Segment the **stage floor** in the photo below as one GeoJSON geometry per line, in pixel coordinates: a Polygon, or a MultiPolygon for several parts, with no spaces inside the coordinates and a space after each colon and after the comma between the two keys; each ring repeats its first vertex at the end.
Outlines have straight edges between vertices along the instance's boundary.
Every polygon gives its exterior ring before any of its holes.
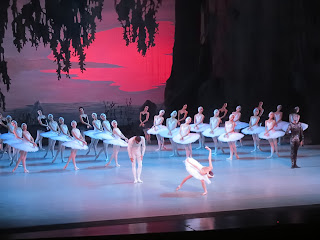
{"type": "MultiPolygon", "coordinates": [[[[251,153],[252,147],[252,141],[244,141],[244,146],[238,148],[239,160],[235,159],[231,161],[226,160],[230,151],[226,147],[226,153],[213,156],[213,171],[215,175],[211,184],[207,184],[208,194],[204,196],[200,195],[203,191],[200,181],[194,178],[187,181],[179,191],[174,190],[188,174],[183,163],[185,151],[181,149],[179,157],[168,157],[171,153],[171,146],[166,144],[168,151],[155,152],[156,145],[148,145],[143,163],[142,179],[143,183],[134,184],[131,168],[131,163],[124,147],[119,154],[119,161],[120,167],[115,167],[114,161],[106,168],[103,153],[98,160],[94,161],[93,150],[89,156],[85,155],[86,151],[78,151],[77,160],[78,171],[74,171],[72,161],[67,169],[63,170],[64,164],[59,157],[55,163],[51,163],[51,158],[43,159],[44,151],[27,154],[27,167],[30,173],[25,174],[22,167],[18,168],[15,173],[11,172],[14,166],[10,167],[7,153],[0,160],[0,225],[2,229],[110,220],[118,220],[194,214],[253,209],[320,204],[320,146],[304,146],[299,149],[298,160],[299,169],[291,169],[290,154],[290,146],[286,143],[280,146],[280,157],[265,158],[271,154],[269,146],[266,141],[262,147],[264,152],[251,153]]],[[[198,144],[194,144],[193,157],[204,165],[208,165],[208,151],[204,149],[196,150],[198,144]]],[[[65,154],[66,160],[71,150],[66,150],[65,154]]],[[[109,157],[113,147],[109,146],[109,157]]],[[[209,141],[208,146],[212,147],[213,142],[209,141]]]]}

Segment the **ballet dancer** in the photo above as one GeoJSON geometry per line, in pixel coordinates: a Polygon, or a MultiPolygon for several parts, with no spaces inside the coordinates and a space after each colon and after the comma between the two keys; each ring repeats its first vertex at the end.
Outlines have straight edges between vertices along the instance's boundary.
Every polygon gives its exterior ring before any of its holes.
{"type": "Polygon", "coordinates": [[[194,124],[191,124],[191,131],[196,132],[200,134],[199,142],[199,146],[195,149],[199,149],[204,148],[204,145],[205,139],[202,133],[205,130],[210,127],[210,125],[205,123],[203,123],[205,115],[204,117],[203,112],[203,107],[201,106],[199,107],[198,108],[198,113],[194,115],[194,124]]]}
{"type": "Polygon", "coordinates": [[[177,128],[178,120],[176,119],[177,113],[177,111],[173,111],[170,115],[170,118],[167,118],[166,121],[166,128],[163,132],[162,130],[159,134],[163,137],[166,138],[168,138],[171,144],[173,152],[170,156],[179,156],[177,145],[172,139],[173,137],[174,136],[179,133],[179,128],[177,128]]]}
{"type": "Polygon", "coordinates": [[[45,159],[49,151],[51,151],[52,157],[52,158],[56,157],[54,155],[54,149],[56,141],[56,140],[53,139],[58,136],[60,131],[58,124],[53,118],[53,116],[52,114],[48,114],[48,118],[49,122],[48,123],[48,127],[50,131],[41,133],[39,134],[43,137],[49,138],[48,139],[48,148],[44,156],[45,159]]]}
{"type": "Polygon", "coordinates": [[[118,163],[118,154],[121,146],[122,147],[127,147],[128,145],[127,143],[128,139],[123,135],[121,131],[118,127],[116,119],[111,122],[111,124],[113,128],[113,133],[114,139],[109,140],[105,140],[103,141],[107,143],[113,145],[113,152],[110,158],[110,159],[105,166],[107,167],[111,162],[113,158],[115,159],[116,167],[120,167],[120,165],[118,163]],[[124,139],[125,141],[121,140],[124,139]]]}
{"type": "Polygon", "coordinates": [[[225,124],[225,129],[226,133],[223,134],[218,137],[218,140],[222,142],[227,142],[229,146],[230,150],[230,157],[226,159],[228,160],[232,160],[234,154],[237,159],[239,159],[239,157],[237,153],[237,150],[235,142],[238,140],[239,140],[244,136],[242,133],[238,133],[234,131],[235,127],[235,123],[234,120],[235,116],[232,114],[230,114],[229,117],[229,121],[226,121],[225,124]]]}
{"type": "Polygon", "coordinates": [[[61,144],[63,145],[63,146],[71,148],[71,152],[67,162],[63,169],[66,169],[71,159],[72,159],[75,171],[80,169],[76,166],[76,162],[75,160],[77,152],[77,150],[87,150],[88,148],[87,143],[84,138],[81,134],[80,130],[77,127],[77,123],[74,119],[71,123],[72,128],[71,132],[72,136],[73,136],[71,141],[67,141],[61,144]]]}
{"type": "Polygon", "coordinates": [[[217,109],[215,109],[213,113],[214,116],[210,118],[210,128],[206,129],[202,134],[206,137],[211,137],[213,140],[215,148],[215,151],[211,154],[215,155],[217,154],[218,146],[220,145],[221,150],[224,154],[224,152],[222,144],[218,144],[218,138],[221,134],[225,133],[225,128],[223,127],[219,127],[221,120],[219,116],[219,110],[217,109]]]}
{"type": "MultiPolygon", "coordinates": [[[[235,132],[240,132],[240,130],[249,126],[249,124],[244,122],[242,122],[240,121],[241,115],[241,106],[237,106],[236,109],[237,110],[231,113],[234,114],[235,118],[234,116],[234,121],[236,125],[235,126],[235,132]]],[[[242,141],[240,138],[239,142],[240,140],[240,144],[242,147],[243,143],[242,145],[242,141]]]]}
{"type": "Polygon", "coordinates": [[[141,127],[143,131],[145,136],[145,140],[150,144],[151,143],[150,134],[147,133],[147,132],[150,128],[152,125],[150,119],[149,121],[150,113],[147,111],[149,110],[149,106],[145,106],[143,112],[142,110],[139,114],[139,118],[140,122],[139,127],[141,127]],[[144,117],[144,121],[143,119],[144,117]]]}
{"type": "MultiPolygon", "coordinates": [[[[297,117],[299,120],[300,122],[300,115],[298,114],[300,110],[301,109],[297,106],[296,106],[293,111],[293,113],[290,113],[289,116],[289,121],[290,123],[294,121],[294,117],[295,118],[297,117]]],[[[301,123],[301,125],[304,132],[308,127],[308,124],[304,123],[301,123]]],[[[282,130],[286,132],[287,129],[289,125],[289,123],[287,123],[283,126],[282,130]]]]}
{"type": "Polygon", "coordinates": [[[26,161],[27,153],[30,152],[35,152],[39,150],[39,149],[33,138],[27,129],[27,124],[23,123],[21,124],[22,132],[22,138],[20,137],[15,133],[14,133],[16,138],[20,140],[19,142],[12,144],[12,147],[19,150],[20,156],[16,164],[16,165],[12,171],[13,172],[16,170],[22,160],[22,162],[24,170],[25,173],[29,173],[29,172],[26,167],[26,161]]]}
{"type": "Polygon", "coordinates": [[[88,130],[84,132],[85,135],[91,138],[91,141],[88,148],[88,152],[85,154],[87,155],[89,154],[91,149],[93,148],[95,153],[95,156],[97,156],[97,145],[99,141],[99,137],[98,139],[96,136],[97,133],[101,133],[103,130],[103,128],[100,120],[98,118],[97,120],[97,115],[96,113],[92,113],[92,119],[93,117],[92,125],[94,129],[92,130],[88,130]]]}
{"type": "Polygon", "coordinates": [[[191,121],[191,117],[187,117],[184,124],[181,124],[178,134],[174,136],[172,140],[176,143],[178,143],[184,145],[186,153],[186,157],[192,157],[192,148],[191,143],[195,142],[196,141],[200,138],[200,134],[196,133],[190,133],[191,127],[190,125],[191,121]]]}
{"type": "Polygon", "coordinates": [[[180,126],[181,122],[185,121],[186,118],[188,114],[188,111],[186,110],[187,108],[187,104],[184,104],[182,108],[183,109],[178,110],[178,120],[177,118],[178,122],[178,126],[180,126]]]}
{"type": "Polygon", "coordinates": [[[258,104],[258,106],[256,107],[259,111],[258,117],[259,115],[260,119],[263,114],[264,112],[263,106],[263,102],[261,100],[258,104]]]}
{"type": "Polygon", "coordinates": [[[128,146],[127,148],[129,157],[131,161],[132,165],[132,171],[134,178],[134,183],[140,183],[144,182],[141,179],[142,165],[143,157],[145,153],[146,146],[145,145],[145,138],[141,136],[133,136],[135,137],[131,137],[128,141],[128,146]],[[138,164],[138,168],[136,170],[136,164],[138,164]]]}
{"type": "Polygon", "coordinates": [[[152,128],[147,131],[148,134],[156,135],[158,146],[158,148],[154,151],[160,151],[166,149],[164,146],[164,139],[159,133],[167,128],[163,125],[162,124],[164,120],[164,118],[163,116],[165,112],[164,110],[160,110],[158,115],[156,115],[154,116],[154,120],[152,128]]]}
{"type": "Polygon", "coordinates": [[[84,109],[83,107],[79,107],[79,117],[80,121],[77,124],[82,136],[84,137],[82,138],[85,138],[84,131],[86,131],[92,127],[89,122],[89,119],[87,114],[85,114],[84,109]]]}
{"type": "MultiPolygon", "coordinates": [[[[1,112],[0,114],[0,135],[8,132],[7,125],[7,121],[5,117],[4,118],[1,112]]],[[[4,140],[0,139],[0,151],[2,155],[3,153],[3,141],[4,140]]]]}
{"type": "Polygon", "coordinates": [[[11,166],[15,160],[16,163],[18,160],[19,153],[19,149],[12,147],[13,144],[21,142],[19,141],[21,140],[14,136],[16,135],[21,138],[22,138],[22,129],[20,128],[15,120],[12,120],[11,122],[12,128],[13,126],[12,131],[8,137],[2,142],[4,143],[11,147],[13,151],[13,153],[10,165],[11,166]]]}
{"type": "MultiPolygon", "coordinates": [[[[289,124],[288,122],[282,121],[283,116],[283,112],[281,111],[282,109],[282,105],[278,105],[277,108],[276,112],[274,112],[275,124],[274,130],[275,129],[276,130],[282,130],[284,126],[285,126],[289,124]]],[[[282,144],[281,143],[281,137],[279,137],[278,140],[278,145],[282,144]]]]}
{"type": "Polygon", "coordinates": [[[261,151],[260,144],[260,140],[258,136],[258,134],[264,131],[266,129],[263,127],[259,126],[260,117],[258,116],[259,112],[258,108],[255,108],[253,111],[253,116],[251,116],[249,122],[249,126],[246,128],[242,129],[241,133],[248,135],[252,135],[254,145],[254,149],[250,152],[254,152],[258,150],[257,149],[261,151]]]}
{"type": "Polygon", "coordinates": [[[67,126],[64,122],[64,118],[62,117],[60,117],[59,120],[59,135],[55,137],[53,137],[51,138],[58,141],[58,143],[59,143],[57,152],[52,162],[53,163],[54,163],[56,159],[60,152],[61,154],[61,158],[62,162],[66,162],[64,160],[64,154],[65,146],[61,143],[67,142],[65,141],[70,141],[72,140],[72,136],[71,136],[67,126]]]}
{"type": "Polygon", "coordinates": [[[224,105],[219,109],[219,114],[222,114],[222,116],[220,116],[221,121],[224,122],[224,119],[228,112],[227,107],[227,103],[222,104],[224,105]]]}
{"type": "MultiPolygon", "coordinates": [[[[7,133],[4,133],[0,135],[0,139],[4,141],[5,140],[13,139],[14,137],[13,130],[14,132],[14,125],[12,125],[12,121],[14,121],[10,115],[7,115],[6,119],[6,123],[7,121],[6,127],[8,131],[7,133]]],[[[6,143],[5,151],[7,151],[9,158],[10,161],[12,161],[13,157],[12,153],[13,147],[7,144],[6,143]]]]}
{"type": "Polygon", "coordinates": [[[278,149],[277,144],[277,138],[284,136],[285,132],[281,131],[276,131],[274,128],[275,125],[274,114],[273,112],[270,112],[268,116],[269,117],[268,120],[265,121],[265,131],[261,132],[258,136],[259,136],[259,138],[268,140],[269,143],[271,147],[271,155],[268,157],[266,158],[271,158],[273,157],[273,153],[276,152],[277,156],[279,157],[278,149]]]}
{"type": "Polygon", "coordinates": [[[201,194],[203,195],[207,195],[206,181],[209,185],[211,182],[209,178],[213,178],[214,176],[213,172],[212,171],[213,168],[212,163],[211,150],[208,146],[204,147],[209,151],[208,159],[209,163],[209,166],[203,166],[196,160],[190,157],[189,157],[184,161],[186,168],[186,169],[189,174],[186,178],[184,178],[180,185],[176,188],[176,191],[178,191],[186,181],[193,177],[201,181],[202,186],[204,190],[205,191],[201,194]]]}
{"type": "Polygon", "coordinates": [[[96,157],[95,160],[97,160],[102,152],[102,151],[105,153],[106,159],[105,161],[108,161],[108,146],[109,144],[105,141],[103,140],[109,140],[114,139],[110,123],[106,118],[106,116],[103,112],[101,115],[100,113],[100,119],[101,117],[103,130],[104,131],[96,133],[95,136],[98,140],[99,139],[103,141],[103,147],[99,152],[96,157]]]}
{"type": "Polygon", "coordinates": [[[297,160],[297,154],[299,147],[299,146],[303,146],[304,138],[303,129],[301,124],[299,121],[299,117],[297,114],[292,116],[292,122],[290,122],[290,123],[285,133],[285,134],[289,134],[290,131],[290,136],[291,156],[291,164],[292,162],[291,168],[301,168],[296,164],[297,160]]]}
{"type": "Polygon", "coordinates": [[[44,150],[42,144],[43,137],[42,137],[41,133],[47,132],[49,129],[48,122],[45,115],[42,112],[42,110],[39,110],[37,111],[38,115],[37,119],[40,126],[38,127],[36,140],[35,141],[36,144],[39,144],[39,148],[40,150],[44,150]]]}

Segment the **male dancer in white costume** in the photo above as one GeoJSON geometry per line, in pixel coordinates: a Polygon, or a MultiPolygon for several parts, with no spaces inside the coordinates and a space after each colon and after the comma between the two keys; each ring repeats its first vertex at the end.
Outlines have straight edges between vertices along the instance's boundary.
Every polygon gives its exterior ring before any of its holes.
{"type": "Polygon", "coordinates": [[[132,163],[132,170],[134,178],[134,183],[141,183],[143,182],[140,177],[141,177],[142,167],[142,162],[145,151],[146,146],[145,145],[145,138],[142,136],[133,136],[135,137],[131,137],[128,141],[128,145],[127,150],[128,148],[128,154],[130,159],[132,163]],[[138,163],[138,169],[136,169],[136,163],[138,163]]]}

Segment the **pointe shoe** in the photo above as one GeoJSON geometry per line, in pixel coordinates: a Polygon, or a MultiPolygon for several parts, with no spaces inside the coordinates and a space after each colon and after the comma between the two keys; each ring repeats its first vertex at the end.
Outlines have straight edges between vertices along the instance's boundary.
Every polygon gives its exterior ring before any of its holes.
{"type": "Polygon", "coordinates": [[[117,163],[116,162],[116,167],[120,167],[121,166],[117,163]]]}
{"type": "Polygon", "coordinates": [[[235,157],[238,159],[239,159],[239,157],[236,153],[235,157]]]}
{"type": "Polygon", "coordinates": [[[74,170],[76,170],[76,171],[80,169],[77,167],[75,167],[74,170]]]}
{"type": "Polygon", "coordinates": [[[258,150],[255,148],[250,152],[256,152],[258,150]]]}
{"type": "Polygon", "coordinates": [[[203,197],[205,195],[207,195],[207,191],[206,191],[202,193],[203,197]]]}
{"type": "Polygon", "coordinates": [[[232,157],[228,157],[230,158],[226,158],[226,160],[232,160],[232,157]]]}
{"type": "Polygon", "coordinates": [[[181,185],[179,185],[176,189],[177,192],[181,187],[181,185]]]}
{"type": "Polygon", "coordinates": [[[109,166],[110,162],[109,161],[106,165],[105,163],[105,167],[109,166]]]}
{"type": "Polygon", "coordinates": [[[160,151],[160,148],[158,148],[154,151],[160,151]]]}
{"type": "Polygon", "coordinates": [[[139,182],[138,181],[136,178],[134,181],[135,184],[139,182]]]}
{"type": "Polygon", "coordinates": [[[273,158],[273,155],[271,155],[267,157],[268,159],[273,158]]]}
{"type": "Polygon", "coordinates": [[[140,179],[138,179],[137,181],[138,183],[142,183],[144,182],[140,179]]]}
{"type": "Polygon", "coordinates": [[[67,164],[63,169],[64,171],[67,167],[67,164]]]}
{"type": "Polygon", "coordinates": [[[26,169],[25,168],[24,173],[28,173],[30,172],[26,169]]]}

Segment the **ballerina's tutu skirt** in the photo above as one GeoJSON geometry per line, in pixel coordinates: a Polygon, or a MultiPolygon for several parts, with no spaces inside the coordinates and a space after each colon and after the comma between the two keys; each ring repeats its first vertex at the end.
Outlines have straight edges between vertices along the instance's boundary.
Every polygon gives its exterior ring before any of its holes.
{"type": "Polygon", "coordinates": [[[236,129],[242,129],[247,127],[250,125],[248,123],[244,122],[236,121],[238,122],[234,122],[236,123],[235,128],[236,129]]]}
{"type": "Polygon", "coordinates": [[[88,146],[84,144],[80,141],[76,139],[73,138],[71,141],[69,141],[62,143],[63,146],[68,147],[74,149],[83,150],[87,150],[88,148],[88,146]]]}
{"type": "Polygon", "coordinates": [[[199,123],[197,127],[199,128],[195,128],[195,124],[190,124],[191,129],[190,130],[190,131],[197,132],[202,132],[211,127],[210,126],[210,125],[206,123],[201,123],[200,125],[199,123]]]}
{"type": "Polygon", "coordinates": [[[87,136],[94,139],[100,139],[96,137],[97,132],[98,133],[103,133],[99,130],[89,130],[82,132],[87,136]]]}
{"type": "Polygon", "coordinates": [[[43,137],[52,139],[58,136],[58,133],[53,131],[50,131],[42,133],[39,134],[43,137]]]}
{"type": "Polygon", "coordinates": [[[110,134],[112,133],[101,132],[99,132],[95,134],[94,138],[102,140],[111,140],[115,138],[110,134]]]}
{"type": "Polygon", "coordinates": [[[244,134],[235,132],[231,132],[233,133],[229,133],[228,136],[229,137],[226,137],[226,133],[223,134],[218,137],[218,140],[222,142],[228,142],[235,141],[239,140],[244,137],[244,134]]]}
{"type": "Polygon", "coordinates": [[[217,137],[225,133],[226,133],[225,130],[225,128],[223,127],[218,127],[214,129],[213,133],[211,133],[211,128],[209,128],[202,132],[203,136],[208,137],[217,137]]]}
{"type": "Polygon", "coordinates": [[[112,139],[108,140],[104,140],[103,142],[105,143],[114,145],[122,147],[127,147],[128,145],[128,143],[121,139],[112,139]]]}
{"type": "Polygon", "coordinates": [[[275,139],[281,137],[285,135],[285,132],[281,131],[277,131],[273,130],[274,131],[270,131],[268,136],[265,135],[265,131],[261,132],[258,136],[260,137],[258,138],[265,139],[275,139]]]}
{"type": "Polygon", "coordinates": [[[285,128],[286,130],[289,124],[290,123],[285,121],[281,121],[277,123],[277,126],[274,126],[274,130],[283,130],[285,128]]]}
{"type": "Polygon", "coordinates": [[[53,137],[50,139],[57,140],[63,142],[71,141],[73,139],[64,134],[60,134],[60,135],[53,137]]]}
{"type": "Polygon", "coordinates": [[[180,129],[179,127],[174,129],[171,131],[171,135],[169,135],[169,131],[167,127],[166,128],[166,129],[160,132],[159,135],[165,138],[172,138],[176,135],[179,134],[180,129]]]}
{"type": "Polygon", "coordinates": [[[0,139],[5,140],[14,139],[15,137],[16,136],[12,133],[5,133],[0,135],[0,139]]]}
{"type": "Polygon", "coordinates": [[[198,169],[191,164],[193,164],[199,168],[200,169],[204,168],[203,167],[198,161],[192,158],[188,158],[184,161],[186,168],[187,172],[195,178],[199,180],[203,180],[210,184],[211,182],[208,177],[207,175],[201,175],[198,169]]]}
{"type": "Polygon", "coordinates": [[[18,142],[20,143],[15,143],[11,145],[13,147],[21,151],[30,152],[35,152],[39,150],[39,148],[38,147],[33,145],[32,143],[28,142],[22,140],[22,141],[18,142]]]}
{"type": "MultiPolygon", "coordinates": [[[[289,122],[285,122],[285,123],[282,128],[282,129],[285,133],[289,125],[289,122]]],[[[301,123],[301,126],[304,132],[308,127],[308,124],[304,123],[301,123]]],[[[291,133],[291,132],[292,131],[288,132],[291,133]]]]}
{"type": "Polygon", "coordinates": [[[263,127],[255,125],[256,126],[251,127],[251,129],[248,128],[250,127],[247,127],[241,130],[242,133],[247,135],[258,134],[264,131],[265,131],[265,127],[263,127]]]}
{"type": "Polygon", "coordinates": [[[182,139],[184,140],[180,140],[181,138],[181,137],[180,133],[176,135],[171,139],[175,142],[181,144],[187,144],[192,143],[196,141],[200,138],[200,134],[196,133],[190,133],[186,136],[182,139]]]}
{"type": "Polygon", "coordinates": [[[166,126],[162,125],[158,125],[158,126],[150,128],[147,132],[148,134],[157,135],[155,134],[160,134],[160,132],[165,130],[167,129],[166,126]]]}
{"type": "Polygon", "coordinates": [[[15,138],[11,139],[5,140],[4,141],[3,143],[7,144],[11,146],[14,144],[20,143],[23,141],[20,139],[15,138]]]}

